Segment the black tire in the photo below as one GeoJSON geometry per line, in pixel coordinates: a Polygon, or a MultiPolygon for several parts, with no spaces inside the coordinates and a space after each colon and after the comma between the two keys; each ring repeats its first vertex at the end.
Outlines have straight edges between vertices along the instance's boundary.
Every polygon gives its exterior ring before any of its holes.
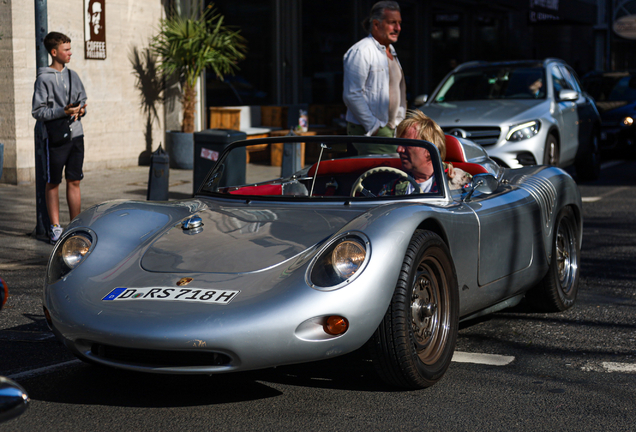
{"type": "Polygon", "coordinates": [[[549,270],[540,283],[529,291],[526,296],[529,303],[535,310],[543,312],[559,312],[568,309],[574,305],[578,291],[580,264],[579,228],[572,209],[567,207],[560,212],[555,225],[552,246],[552,253],[549,270]]]}
{"type": "Polygon", "coordinates": [[[575,166],[577,175],[578,178],[583,181],[592,181],[596,180],[600,177],[601,165],[601,159],[600,138],[598,132],[594,131],[589,146],[586,151],[578,155],[575,166]]]}
{"type": "Polygon", "coordinates": [[[382,322],[369,342],[372,359],[378,374],[388,384],[404,388],[425,388],[434,384],[442,378],[450,364],[455,348],[458,330],[459,300],[456,276],[448,248],[439,236],[429,231],[417,230],[413,236],[406,253],[391,303],[382,322]]]}
{"type": "Polygon", "coordinates": [[[543,163],[544,165],[559,166],[560,156],[559,150],[559,146],[555,135],[549,134],[546,140],[544,150],[543,163]]]}

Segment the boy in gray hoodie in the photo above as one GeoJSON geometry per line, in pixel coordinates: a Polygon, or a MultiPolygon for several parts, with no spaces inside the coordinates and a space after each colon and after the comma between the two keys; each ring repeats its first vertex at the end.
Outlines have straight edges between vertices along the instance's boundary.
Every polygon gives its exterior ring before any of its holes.
{"type": "Polygon", "coordinates": [[[80,213],[81,203],[80,182],[83,176],[84,140],[81,119],[86,113],[86,95],[84,87],[77,73],[66,68],[71,58],[71,39],[62,33],[52,32],[45,37],[43,42],[52,59],[50,67],[38,68],[32,103],[32,114],[36,121],[36,135],[45,140],[47,184],[45,189],[46,205],[51,225],[49,234],[51,243],[56,243],[62,232],[59,217],[59,189],[62,179],[62,172],[65,167],[66,192],[71,220],[80,213]],[[44,122],[61,118],[68,117],[72,120],[71,127],[71,140],[61,145],[54,145],[50,142],[44,122]]]}

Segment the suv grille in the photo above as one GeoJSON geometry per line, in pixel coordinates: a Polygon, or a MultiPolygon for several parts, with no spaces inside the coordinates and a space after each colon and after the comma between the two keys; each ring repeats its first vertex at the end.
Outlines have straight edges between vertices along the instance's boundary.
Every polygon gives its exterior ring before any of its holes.
{"type": "Polygon", "coordinates": [[[443,130],[445,134],[447,134],[465,138],[470,140],[484,147],[496,144],[499,138],[501,131],[499,127],[444,127],[443,130]]]}

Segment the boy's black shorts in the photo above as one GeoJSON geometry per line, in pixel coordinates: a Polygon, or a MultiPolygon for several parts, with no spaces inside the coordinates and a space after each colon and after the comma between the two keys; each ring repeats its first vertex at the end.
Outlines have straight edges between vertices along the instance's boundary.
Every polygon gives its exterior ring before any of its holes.
{"type": "Polygon", "coordinates": [[[65,166],[65,178],[72,181],[77,180],[83,180],[83,175],[84,143],[83,136],[74,138],[69,142],[57,147],[51,147],[47,145],[47,183],[56,184],[60,184],[62,180],[62,171],[65,166]]]}

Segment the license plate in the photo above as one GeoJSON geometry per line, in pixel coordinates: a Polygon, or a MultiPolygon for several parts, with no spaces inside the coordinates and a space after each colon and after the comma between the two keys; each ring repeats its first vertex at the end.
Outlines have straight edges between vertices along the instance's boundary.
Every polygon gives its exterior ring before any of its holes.
{"type": "Polygon", "coordinates": [[[120,287],[114,289],[101,300],[106,301],[134,301],[145,300],[168,301],[181,301],[201,303],[228,304],[241,292],[238,291],[202,289],[168,288],[149,287],[143,288],[132,288],[120,287]]]}

